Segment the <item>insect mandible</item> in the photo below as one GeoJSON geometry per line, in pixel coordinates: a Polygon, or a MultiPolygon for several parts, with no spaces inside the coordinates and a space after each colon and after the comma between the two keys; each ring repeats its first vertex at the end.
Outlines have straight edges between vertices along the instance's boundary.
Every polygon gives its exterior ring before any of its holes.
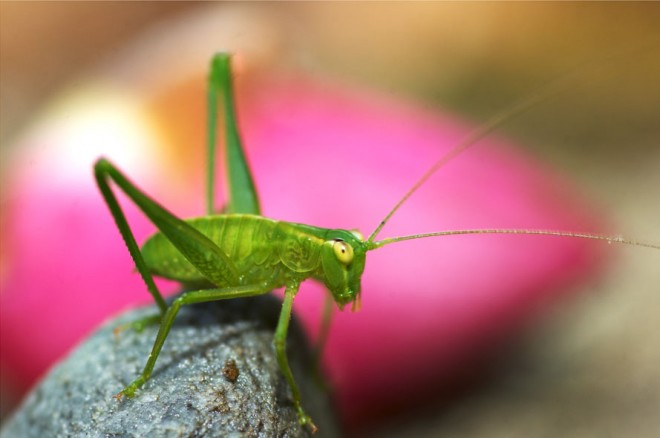
{"type": "MultiPolygon", "coordinates": [[[[150,377],[158,357],[180,307],[189,304],[260,295],[281,287],[285,288],[282,308],[274,337],[274,345],[279,366],[290,388],[300,424],[315,431],[316,427],[302,405],[301,396],[290,368],[286,353],[286,337],[294,299],[302,282],[308,279],[314,279],[323,283],[340,310],[350,303],[354,309],[360,306],[361,280],[365,267],[366,253],[392,243],[421,238],[465,234],[517,234],[577,237],[660,249],[657,245],[597,234],[546,230],[518,229],[478,229],[445,231],[388,238],[376,241],[376,237],[402,204],[441,167],[512,116],[539,101],[549,92],[533,95],[481,126],[433,164],[391,210],[366,239],[356,231],[324,228],[275,220],[261,216],[259,203],[251,173],[244,154],[235,115],[232,80],[229,55],[219,54],[212,58],[209,80],[208,103],[209,119],[208,126],[206,198],[206,215],[186,220],[179,219],[140,190],[123,175],[121,171],[105,158],[98,159],[94,167],[95,179],[129,251],[138,271],[161,312],[155,320],[160,326],[153,348],[142,373],[117,395],[131,397],[150,377]],[[215,160],[218,108],[224,108],[229,201],[220,215],[216,213],[214,198],[215,160]],[[159,230],[140,249],[110,186],[110,180],[130,198],[159,230]],[[154,282],[154,275],[178,281],[194,288],[181,294],[168,305],[154,282]]],[[[325,318],[320,340],[329,329],[329,318],[325,318]]]]}

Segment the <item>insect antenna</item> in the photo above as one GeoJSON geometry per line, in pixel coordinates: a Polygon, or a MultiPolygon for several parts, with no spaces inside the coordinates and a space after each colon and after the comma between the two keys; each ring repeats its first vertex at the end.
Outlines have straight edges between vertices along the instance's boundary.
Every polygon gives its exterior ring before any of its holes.
{"type": "MultiPolygon", "coordinates": [[[[468,134],[465,138],[454,146],[431,166],[413,185],[394,206],[379,224],[366,241],[367,248],[371,249],[377,247],[374,241],[376,237],[391,218],[398,210],[433,174],[467,149],[516,116],[557,94],[569,83],[574,81],[575,77],[592,68],[599,67],[605,61],[619,58],[623,55],[628,55],[631,50],[627,50],[622,53],[615,51],[582,66],[577,66],[567,71],[558,77],[519,100],[513,106],[501,111],[468,134]]],[[[474,234],[478,231],[482,234],[495,232],[513,234],[544,234],[533,230],[467,230],[470,233],[458,232],[452,234],[474,234]]],[[[599,236],[591,233],[589,238],[584,232],[579,236],[574,232],[574,237],[581,237],[611,241],[618,241],[613,237],[599,236]]],[[[631,241],[623,241],[619,243],[638,244],[631,241]]],[[[415,237],[409,237],[401,240],[409,240],[415,237]]],[[[547,231],[546,234],[559,232],[547,231]]],[[[554,235],[571,235],[571,233],[554,235]]],[[[387,239],[388,244],[393,242],[387,239]]],[[[659,43],[654,42],[653,47],[659,43]]]]}
{"type": "Polygon", "coordinates": [[[509,108],[498,113],[468,134],[465,138],[454,146],[431,166],[413,185],[395,205],[379,224],[367,240],[368,245],[373,243],[375,238],[390,219],[403,204],[437,171],[467,149],[514,117],[554,95],[557,94],[565,83],[569,75],[565,75],[542,87],[535,92],[528,95],[509,108]]]}
{"type": "Polygon", "coordinates": [[[366,241],[367,250],[373,250],[392,243],[430,237],[475,234],[499,234],[542,235],[589,239],[621,244],[652,248],[660,250],[660,244],[656,244],[627,239],[620,236],[611,236],[593,233],[552,230],[526,229],[478,229],[452,230],[387,238],[379,241],[374,241],[377,235],[396,212],[433,174],[460,154],[509,120],[543,101],[558,93],[574,72],[569,72],[524,98],[508,109],[499,113],[474,130],[445,154],[428,169],[393,207],[366,241]]]}
{"type": "Polygon", "coordinates": [[[384,239],[376,242],[372,242],[369,249],[376,249],[391,243],[430,237],[457,235],[478,234],[502,234],[537,235],[556,236],[588,239],[604,241],[611,243],[625,244],[630,245],[651,248],[660,250],[660,244],[655,244],[628,239],[621,236],[610,236],[592,233],[549,230],[525,229],[469,229],[465,230],[453,230],[396,237],[384,239]]]}

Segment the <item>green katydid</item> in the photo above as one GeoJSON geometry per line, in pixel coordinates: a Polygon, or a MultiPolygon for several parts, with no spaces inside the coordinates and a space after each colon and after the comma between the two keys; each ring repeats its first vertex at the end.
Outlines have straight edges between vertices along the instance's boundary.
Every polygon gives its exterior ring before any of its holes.
{"type": "MultiPolygon", "coordinates": [[[[377,235],[402,204],[434,173],[452,159],[512,116],[542,99],[549,91],[531,96],[483,125],[436,162],[412,187],[390,211],[366,240],[356,231],[323,228],[274,220],[261,216],[258,198],[240,139],[235,113],[229,55],[219,54],[212,58],[208,94],[208,128],[206,198],[206,216],[183,220],[176,217],[141,191],[106,159],[99,159],[94,168],[96,181],[139,272],[160,310],[160,329],[142,374],[117,395],[131,397],[149,378],[178,311],[182,305],[265,294],[276,288],[285,287],[283,305],[273,341],[280,369],[290,387],[299,422],[315,430],[315,425],[303,409],[301,397],[288,363],[286,352],[286,337],[294,299],[302,282],[310,278],[322,282],[330,292],[329,296],[341,309],[348,304],[359,307],[362,275],[365,268],[366,253],[394,242],[437,236],[465,234],[519,234],[579,237],[660,249],[657,245],[602,235],[548,230],[503,229],[456,230],[396,237],[376,241],[377,235]],[[215,158],[218,108],[223,107],[226,131],[226,158],[228,165],[229,202],[221,214],[217,214],[214,202],[215,158]],[[132,200],[159,230],[140,249],[110,186],[110,180],[132,200]],[[154,275],[179,281],[190,288],[167,305],[154,282],[154,275]]],[[[329,312],[325,312],[321,343],[329,327],[329,312]]]]}

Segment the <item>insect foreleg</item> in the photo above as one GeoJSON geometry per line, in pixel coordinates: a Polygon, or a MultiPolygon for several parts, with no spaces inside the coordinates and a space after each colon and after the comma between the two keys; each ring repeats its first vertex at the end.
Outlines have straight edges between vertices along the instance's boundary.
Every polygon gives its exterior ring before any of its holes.
{"type": "Polygon", "coordinates": [[[301,395],[290,368],[286,352],[286,340],[288,329],[292,308],[293,300],[299,288],[299,283],[290,283],[285,290],[283,304],[275,334],[274,341],[278,363],[281,371],[291,388],[294,404],[297,411],[300,424],[303,425],[308,424],[313,433],[318,429],[308,415],[304,411],[301,404],[301,395]]]}
{"type": "Polygon", "coordinates": [[[134,381],[120,392],[117,396],[126,395],[124,396],[132,397],[137,389],[143,385],[150,377],[158,357],[176,316],[181,306],[190,304],[254,296],[266,293],[272,289],[270,286],[258,285],[243,286],[211,289],[206,289],[186,292],[174,300],[163,316],[161,321],[160,328],[147,362],[141,375],[134,381]]]}

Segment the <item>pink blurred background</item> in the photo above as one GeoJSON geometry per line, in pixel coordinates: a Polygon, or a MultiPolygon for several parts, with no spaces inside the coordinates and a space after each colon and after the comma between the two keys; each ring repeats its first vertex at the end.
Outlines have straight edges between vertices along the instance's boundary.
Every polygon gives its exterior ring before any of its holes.
{"type": "MultiPolygon", "coordinates": [[[[198,158],[186,162],[174,145],[187,145],[192,151],[200,142],[197,126],[176,125],[165,139],[157,129],[158,119],[176,121],[198,99],[196,86],[174,85],[188,77],[202,74],[209,53],[220,45],[246,53],[239,64],[247,77],[266,68],[333,78],[405,100],[419,100],[427,107],[444,104],[479,121],[576,63],[613,48],[646,45],[653,37],[651,24],[657,7],[489,5],[430,5],[371,7],[365,5],[207,6],[177,4],[95,5],[2,4],[2,251],[0,279],[3,294],[16,266],[11,256],[27,245],[14,237],[15,211],[25,216],[48,214],[55,194],[64,188],[91,185],[84,172],[65,173],[54,178],[45,163],[57,164],[66,151],[50,151],[50,155],[24,139],[41,139],[66,134],[66,119],[89,115],[92,135],[80,140],[100,142],[80,157],[81,163],[112,145],[125,170],[145,187],[169,183],[151,192],[162,202],[181,205],[181,214],[194,214],[199,208],[186,194],[199,187],[198,158]],[[99,138],[95,119],[84,109],[98,98],[127,112],[133,111],[143,130],[129,138],[99,138]],[[171,51],[177,44],[194,46],[195,50],[171,51]],[[186,102],[175,109],[163,104],[174,101],[186,102]],[[10,166],[15,162],[27,163],[27,170],[10,166]],[[152,142],[143,151],[132,146],[152,142]]],[[[588,429],[650,431],[658,425],[655,416],[646,414],[660,399],[657,350],[658,254],[638,249],[624,249],[605,279],[590,287],[600,293],[580,296],[567,307],[556,306],[516,348],[500,354],[504,371],[448,407],[442,394],[426,410],[404,411],[392,418],[365,425],[357,433],[404,437],[412,431],[437,435],[469,430],[475,435],[496,431],[573,430],[588,429]],[[579,412],[567,415],[567,404],[579,412]]],[[[658,72],[658,49],[651,47],[631,56],[630,62],[612,64],[591,74],[584,84],[506,125],[506,131],[582,184],[580,192],[598,202],[611,228],[658,242],[659,134],[656,120],[660,93],[654,72],[658,72]]],[[[75,282],[112,291],[117,274],[110,261],[93,271],[81,270],[75,282]]],[[[54,218],[69,225],[84,241],[95,237],[97,227],[109,226],[109,216],[54,218]]],[[[25,389],[24,380],[2,365],[2,413],[6,413],[25,389]]],[[[25,272],[47,288],[66,287],[46,262],[38,272],[25,272]]],[[[44,249],[39,257],[67,258],[71,264],[84,266],[86,254],[77,261],[74,241],[66,251],[44,249]]],[[[101,251],[110,259],[127,257],[117,236],[109,236],[101,251]]],[[[30,350],[32,337],[47,335],[36,321],[14,344],[30,350]]],[[[93,301],[100,309],[120,305],[111,294],[98,293],[93,301]]],[[[85,204],[99,202],[94,187],[68,202],[85,204]]],[[[54,299],[48,311],[63,317],[60,329],[65,332],[68,308],[58,308],[54,299]]],[[[24,308],[24,318],[42,302],[33,302],[24,308]]],[[[135,301],[147,302],[149,297],[140,290],[135,301]]]]}

